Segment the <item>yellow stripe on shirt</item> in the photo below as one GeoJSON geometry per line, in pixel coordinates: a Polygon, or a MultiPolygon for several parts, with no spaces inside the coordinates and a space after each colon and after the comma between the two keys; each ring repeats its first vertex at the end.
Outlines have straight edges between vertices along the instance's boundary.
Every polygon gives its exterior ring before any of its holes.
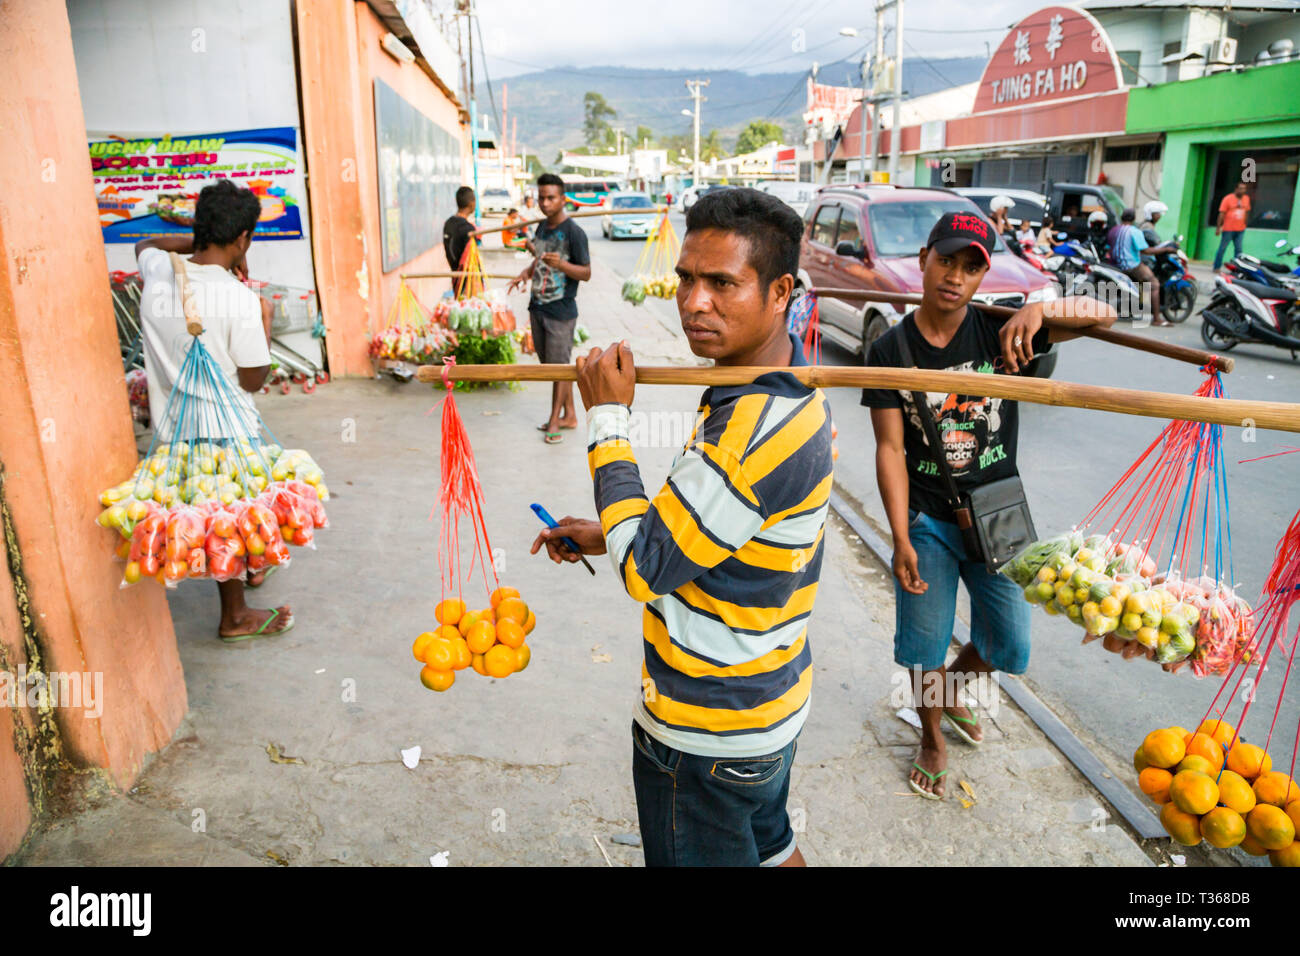
{"type": "Polygon", "coordinates": [[[811,545],[786,546],[761,543],[752,539],[735,552],[734,557],[747,565],[773,571],[792,573],[798,571],[811,560],[822,540],[824,529],[824,524],[811,545]]]}
{"type": "Polygon", "coordinates": [[[707,731],[718,732],[742,730],[760,730],[777,723],[799,710],[808,701],[812,677],[812,665],[804,670],[797,683],[781,696],[756,707],[742,711],[686,704],[669,698],[656,690],[643,661],[643,685],[646,689],[645,707],[655,717],[669,724],[699,728],[707,731]]]}
{"type": "Polygon", "coordinates": [[[753,632],[769,631],[801,615],[811,613],[817,589],[815,582],[793,592],[785,605],[776,607],[747,607],[716,599],[707,594],[693,581],[678,588],[675,593],[689,605],[718,616],[728,628],[753,632]]]}
{"type": "Polygon", "coordinates": [[[648,501],[640,496],[621,500],[607,507],[601,511],[599,518],[603,531],[607,533],[614,527],[623,521],[633,517],[638,517],[646,513],[650,506],[648,501]]]}
{"type": "Polygon", "coordinates": [[[756,484],[786,460],[793,450],[801,449],[825,424],[827,417],[824,401],[811,400],[795,416],[775,433],[765,438],[759,446],[744,459],[744,472],[751,485],[756,484]]]}
{"type": "Polygon", "coordinates": [[[643,616],[643,635],[666,665],[678,672],[692,678],[709,677],[744,677],[776,671],[798,657],[803,650],[806,640],[806,627],[792,644],[785,648],[776,648],[753,660],[740,664],[720,667],[698,657],[671,641],[664,623],[647,609],[643,616]]]}

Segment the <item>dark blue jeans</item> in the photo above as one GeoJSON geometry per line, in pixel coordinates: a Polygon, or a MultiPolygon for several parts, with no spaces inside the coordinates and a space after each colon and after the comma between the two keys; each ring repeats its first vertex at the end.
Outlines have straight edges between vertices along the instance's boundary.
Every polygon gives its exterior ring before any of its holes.
{"type": "Polygon", "coordinates": [[[1213,265],[1213,270],[1217,271],[1221,268],[1226,248],[1230,241],[1234,247],[1234,257],[1242,254],[1244,230],[1226,231],[1221,232],[1221,240],[1216,253],[1213,265]]]}
{"type": "Polygon", "coordinates": [[[757,757],[719,758],[688,754],[663,744],[633,723],[633,779],[646,866],[743,866],[776,865],[794,853],[795,839],[786,810],[790,772],[798,739],[775,753],[757,757]]]}

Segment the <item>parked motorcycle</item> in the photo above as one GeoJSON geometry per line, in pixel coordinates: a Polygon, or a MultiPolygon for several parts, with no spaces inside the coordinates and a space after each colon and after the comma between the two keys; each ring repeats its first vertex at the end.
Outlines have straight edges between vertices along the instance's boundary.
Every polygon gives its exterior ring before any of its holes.
{"type": "Polygon", "coordinates": [[[1294,275],[1284,264],[1260,259],[1252,255],[1243,254],[1236,257],[1227,264],[1226,270],[1231,277],[1275,288],[1300,289],[1300,276],[1294,275]]]}
{"type": "Polygon", "coordinates": [[[1198,290],[1195,280],[1190,277],[1188,266],[1188,258],[1181,248],[1183,236],[1179,235],[1173,242],[1173,250],[1155,255],[1152,268],[1161,289],[1161,312],[1168,321],[1180,324],[1191,315],[1194,308],[1198,290]]]}
{"type": "Polygon", "coordinates": [[[1220,276],[1215,279],[1215,294],[1201,313],[1203,319],[1201,334],[1206,346],[1215,351],[1227,351],[1242,343],[1266,344],[1290,350],[1293,360],[1300,354],[1300,308],[1297,301],[1300,296],[1293,290],[1263,285],[1243,280],[1220,276]]]}

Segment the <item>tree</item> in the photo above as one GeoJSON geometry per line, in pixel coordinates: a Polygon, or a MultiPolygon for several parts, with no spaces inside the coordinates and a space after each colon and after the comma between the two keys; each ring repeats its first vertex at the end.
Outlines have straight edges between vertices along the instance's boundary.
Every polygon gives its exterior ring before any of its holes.
{"type": "Polygon", "coordinates": [[[613,137],[609,121],[617,116],[617,112],[610,107],[601,93],[590,91],[584,95],[584,139],[590,149],[597,150],[613,137]]]}
{"type": "Polygon", "coordinates": [[[655,143],[655,138],[652,131],[649,127],[642,125],[638,125],[636,129],[634,148],[642,148],[655,143]]]}
{"type": "MultiPolygon", "coordinates": [[[[712,161],[725,155],[725,150],[722,144],[718,129],[712,129],[706,136],[702,136],[700,142],[700,162],[712,161]]],[[[687,154],[693,155],[693,137],[687,154]]]]}
{"type": "Polygon", "coordinates": [[[754,119],[740,133],[735,146],[735,153],[739,155],[753,152],[773,141],[780,142],[784,137],[784,131],[779,124],[759,119],[754,119]]]}

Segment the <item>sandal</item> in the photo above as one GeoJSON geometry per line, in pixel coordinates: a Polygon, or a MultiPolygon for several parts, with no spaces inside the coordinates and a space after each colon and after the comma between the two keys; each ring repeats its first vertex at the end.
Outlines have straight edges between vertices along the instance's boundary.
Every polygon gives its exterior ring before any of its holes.
{"type": "MultiPolygon", "coordinates": [[[[562,430],[572,430],[577,428],[576,424],[569,425],[561,424],[557,427],[562,430]]],[[[549,432],[549,423],[544,423],[537,426],[537,430],[544,432],[549,432]]]]}
{"type": "Polygon", "coordinates": [[[552,445],[561,443],[563,440],[563,435],[558,432],[547,432],[544,436],[544,441],[548,444],[552,445]]]}
{"type": "Polygon", "coordinates": [[[963,717],[945,710],[941,716],[948,722],[959,737],[972,747],[980,747],[983,740],[972,737],[961,725],[972,727],[978,726],[979,720],[977,716],[963,717]]]}
{"type": "Polygon", "coordinates": [[[256,631],[251,633],[234,635],[223,635],[219,633],[219,637],[222,642],[229,644],[237,643],[260,637],[278,636],[292,629],[295,623],[292,613],[288,613],[282,625],[274,630],[267,630],[281,614],[281,610],[277,608],[272,611],[270,615],[256,631]]]}
{"type": "MultiPolygon", "coordinates": [[[[909,775],[908,782],[911,789],[927,800],[942,801],[943,796],[924,789],[914,780],[909,775]]],[[[941,777],[948,773],[947,769],[932,773],[924,769],[917,762],[913,762],[912,767],[923,774],[931,782],[932,788],[941,777]]]]}

